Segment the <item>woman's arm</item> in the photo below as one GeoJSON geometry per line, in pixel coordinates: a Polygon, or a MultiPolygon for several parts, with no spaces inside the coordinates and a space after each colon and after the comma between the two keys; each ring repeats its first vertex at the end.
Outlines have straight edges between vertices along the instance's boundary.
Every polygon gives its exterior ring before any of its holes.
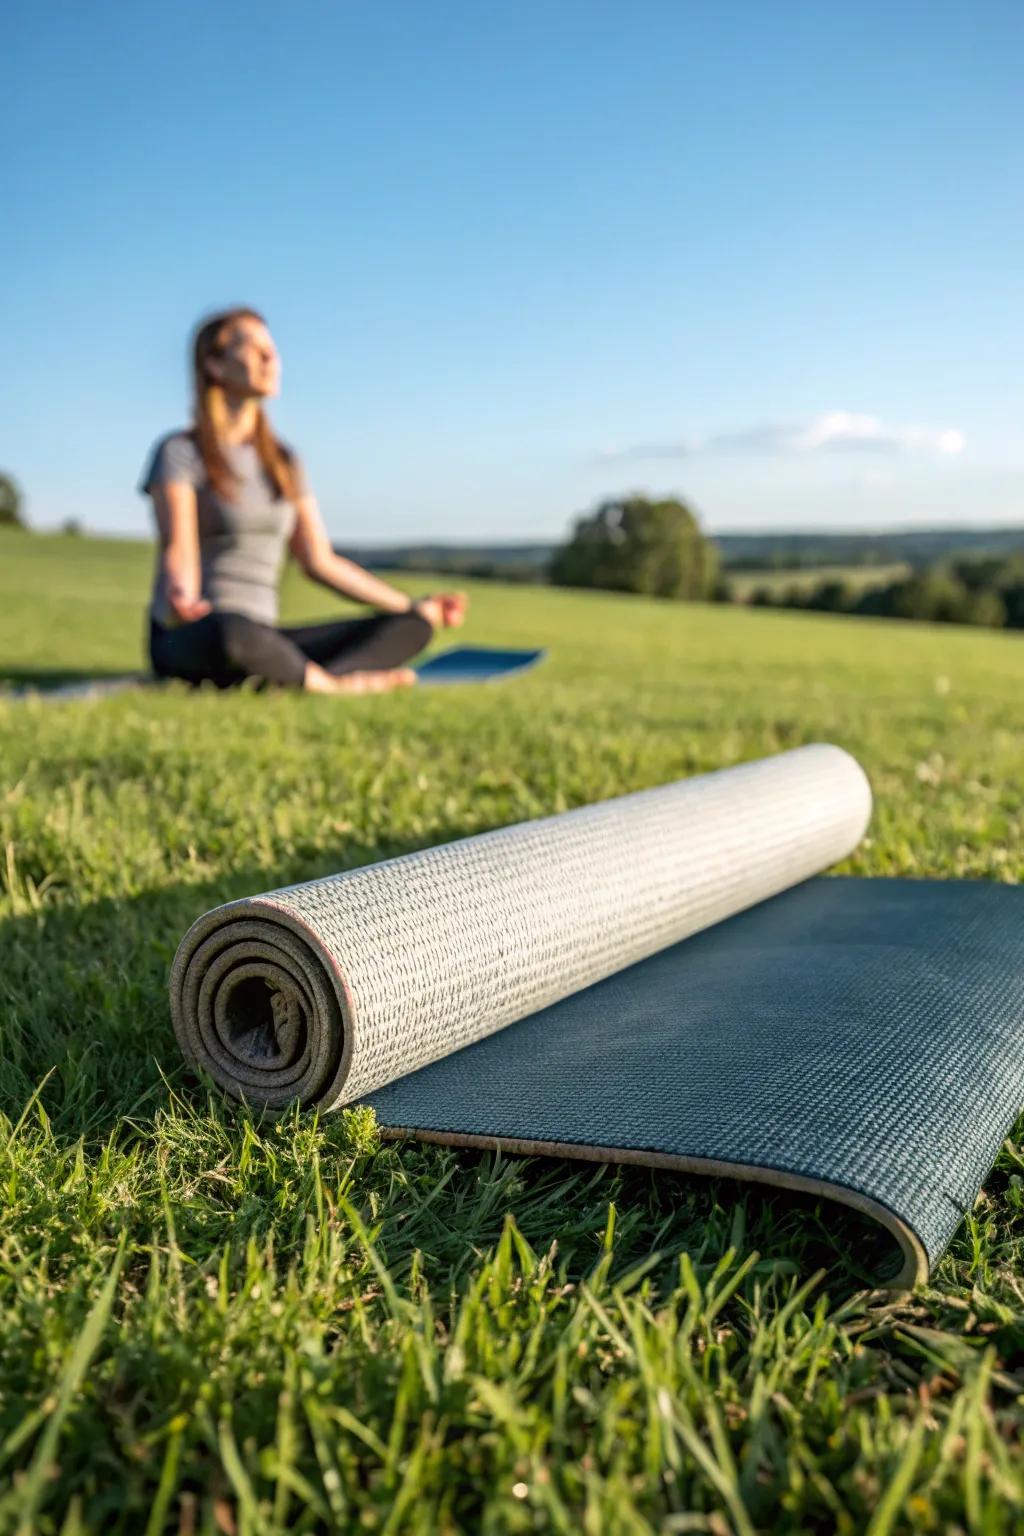
{"type": "Polygon", "coordinates": [[[202,618],[211,611],[211,604],[201,597],[201,574],[196,497],[194,487],[185,483],[171,483],[164,485],[154,485],[151,491],[162,548],[161,558],[169,604],[178,619],[186,623],[202,618]]]}
{"type": "Polygon", "coordinates": [[[403,612],[415,606],[407,595],[375,577],[354,562],[336,554],[333,550],[315,499],[312,495],[304,495],[296,501],[296,523],[289,547],[299,566],[309,578],[355,600],[388,612],[403,612]]]}
{"type": "Polygon", "coordinates": [[[415,602],[396,588],[374,576],[356,563],[336,554],[333,550],[315,499],[308,493],[296,501],[296,523],[289,547],[299,566],[308,577],[346,596],[385,612],[398,613],[415,609],[422,612],[435,628],[461,624],[465,611],[465,598],[460,594],[448,594],[415,602]]]}

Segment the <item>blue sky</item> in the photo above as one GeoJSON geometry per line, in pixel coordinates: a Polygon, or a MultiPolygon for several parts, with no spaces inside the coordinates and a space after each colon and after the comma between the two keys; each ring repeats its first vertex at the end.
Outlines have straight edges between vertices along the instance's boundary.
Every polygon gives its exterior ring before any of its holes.
{"type": "Polygon", "coordinates": [[[273,420],[303,455],[332,533],[355,543],[430,537],[476,540],[556,537],[597,498],[628,489],[682,493],[712,529],[1024,522],[1023,258],[1024,254],[1024,9],[1019,2],[831,5],[798,0],[494,3],[180,3],[13,0],[6,10],[0,165],[6,220],[0,255],[4,312],[0,385],[0,466],[16,473],[40,526],[75,516],[94,528],[146,533],[148,508],[133,488],[150,441],[188,419],[185,348],[194,320],[211,306],[243,300],[264,309],[283,354],[285,384],[273,420]]]}

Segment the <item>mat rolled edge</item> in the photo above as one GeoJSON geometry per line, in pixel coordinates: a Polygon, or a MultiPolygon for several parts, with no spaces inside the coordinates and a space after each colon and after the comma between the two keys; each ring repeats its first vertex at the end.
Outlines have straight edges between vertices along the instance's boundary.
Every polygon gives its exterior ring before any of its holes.
{"type": "Polygon", "coordinates": [[[354,1044],[350,999],[344,975],[311,928],[265,895],[232,902],[203,914],[184,935],[172,963],[169,984],[172,1025],[184,1057],[236,1097],[273,1111],[298,1102],[306,1107],[336,1098],[348,1072],[354,1044]]]}

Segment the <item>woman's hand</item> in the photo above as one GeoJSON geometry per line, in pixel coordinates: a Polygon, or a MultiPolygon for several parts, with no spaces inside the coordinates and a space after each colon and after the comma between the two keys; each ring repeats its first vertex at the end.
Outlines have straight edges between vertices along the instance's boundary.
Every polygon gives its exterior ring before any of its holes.
{"type": "Polygon", "coordinates": [[[426,619],[435,631],[446,628],[457,628],[463,624],[468,604],[468,597],[463,593],[444,593],[427,596],[414,603],[413,608],[426,619]]]}
{"type": "Polygon", "coordinates": [[[187,591],[183,586],[171,583],[168,588],[167,595],[169,605],[177,619],[184,624],[195,622],[211,612],[212,606],[210,602],[187,591]]]}

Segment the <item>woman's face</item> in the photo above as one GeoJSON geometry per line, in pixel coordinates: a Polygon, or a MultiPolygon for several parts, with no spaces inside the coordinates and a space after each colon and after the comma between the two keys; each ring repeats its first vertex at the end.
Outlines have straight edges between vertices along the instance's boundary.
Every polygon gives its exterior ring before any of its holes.
{"type": "Polygon", "coordinates": [[[273,340],[266,325],[252,318],[242,318],[231,323],[219,354],[208,359],[207,366],[209,374],[229,393],[243,398],[248,397],[264,398],[277,395],[280,389],[280,360],[273,340]]]}

